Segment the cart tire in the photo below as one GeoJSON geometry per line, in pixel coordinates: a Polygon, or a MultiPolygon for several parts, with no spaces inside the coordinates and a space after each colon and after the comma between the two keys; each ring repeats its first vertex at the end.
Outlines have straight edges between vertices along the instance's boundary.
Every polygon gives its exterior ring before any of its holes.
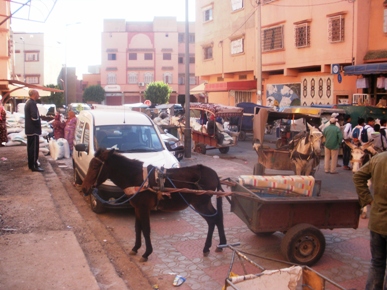
{"type": "Polygon", "coordinates": [[[241,141],[245,141],[246,139],[246,132],[244,131],[240,131],[238,136],[238,140],[241,141]]]}
{"type": "Polygon", "coordinates": [[[265,173],[265,168],[262,164],[258,163],[256,163],[253,169],[253,175],[264,175],[265,173]]]}
{"type": "Polygon", "coordinates": [[[324,236],[320,230],[314,226],[309,224],[298,224],[289,229],[286,233],[281,243],[281,253],[285,256],[287,260],[293,263],[311,266],[317,262],[322,256],[325,250],[326,241],[324,236]]]}
{"type": "Polygon", "coordinates": [[[204,154],[205,156],[206,152],[206,145],[201,143],[199,143],[195,145],[194,151],[197,153],[204,154]]]}
{"type": "Polygon", "coordinates": [[[228,147],[223,147],[219,148],[220,153],[225,154],[227,154],[228,153],[230,148],[228,147]]]}
{"type": "Polygon", "coordinates": [[[91,210],[95,213],[100,214],[106,212],[106,208],[103,204],[103,203],[99,201],[96,197],[93,196],[93,194],[90,194],[90,204],[91,210]]]}

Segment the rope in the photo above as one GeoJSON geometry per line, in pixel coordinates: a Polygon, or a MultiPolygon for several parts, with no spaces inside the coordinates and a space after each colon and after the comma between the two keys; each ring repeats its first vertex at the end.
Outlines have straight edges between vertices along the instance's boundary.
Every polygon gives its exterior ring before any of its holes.
{"type": "MultiPolygon", "coordinates": [[[[217,208],[215,213],[211,215],[206,215],[208,214],[201,213],[194,208],[184,197],[181,193],[180,191],[179,194],[180,196],[190,209],[202,216],[205,217],[213,217],[217,215],[218,213],[218,211],[217,208]]],[[[176,187],[172,181],[168,176],[167,178],[171,183],[174,188],[176,188],[176,187]]]]}

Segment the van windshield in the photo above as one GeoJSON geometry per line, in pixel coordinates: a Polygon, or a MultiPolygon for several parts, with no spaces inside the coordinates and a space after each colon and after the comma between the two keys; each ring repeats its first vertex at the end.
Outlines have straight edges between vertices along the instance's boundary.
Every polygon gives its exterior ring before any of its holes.
{"type": "Polygon", "coordinates": [[[162,151],[163,147],[159,138],[159,137],[152,126],[140,125],[110,125],[106,126],[99,126],[95,128],[95,136],[94,140],[95,144],[95,148],[115,149],[121,152],[133,153],[138,152],[155,152],[162,151]]]}

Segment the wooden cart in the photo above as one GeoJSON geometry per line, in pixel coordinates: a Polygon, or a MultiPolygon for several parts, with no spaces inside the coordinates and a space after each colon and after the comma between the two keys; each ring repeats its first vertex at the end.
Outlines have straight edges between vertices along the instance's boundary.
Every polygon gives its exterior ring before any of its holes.
{"type": "Polygon", "coordinates": [[[316,195],[312,196],[282,196],[278,194],[267,194],[268,190],[264,188],[247,189],[245,186],[236,183],[231,186],[233,193],[231,197],[231,210],[247,225],[250,230],[256,234],[271,234],[277,231],[285,233],[284,237],[281,244],[281,251],[289,262],[311,266],[321,258],[325,250],[325,238],[320,229],[350,228],[357,229],[359,221],[360,208],[357,197],[349,198],[329,198],[316,195]]]}

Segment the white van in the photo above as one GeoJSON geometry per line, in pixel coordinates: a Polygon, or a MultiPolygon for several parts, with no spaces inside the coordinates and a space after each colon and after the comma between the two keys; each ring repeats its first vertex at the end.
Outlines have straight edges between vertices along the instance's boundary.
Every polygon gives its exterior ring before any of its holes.
{"type": "MultiPolygon", "coordinates": [[[[117,110],[84,110],[79,113],[75,133],[75,138],[73,156],[73,166],[75,183],[81,184],[88,170],[89,164],[95,153],[100,148],[115,149],[126,157],[144,162],[143,166],[145,167],[151,164],[158,167],[164,166],[166,168],[176,168],[180,167],[178,160],[169,152],[161,138],[155,124],[146,114],[133,111],[117,110]]],[[[109,179],[98,188],[98,195],[104,200],[113,202],[118,198],[124,195],[123,191],[112,183],[109,179]]],[[[92,210],[97,213],[102,213],[108,207],[117,207],[118,205],[109,205],[102,202],[91,195],[90,200],[92,210]]]]}

